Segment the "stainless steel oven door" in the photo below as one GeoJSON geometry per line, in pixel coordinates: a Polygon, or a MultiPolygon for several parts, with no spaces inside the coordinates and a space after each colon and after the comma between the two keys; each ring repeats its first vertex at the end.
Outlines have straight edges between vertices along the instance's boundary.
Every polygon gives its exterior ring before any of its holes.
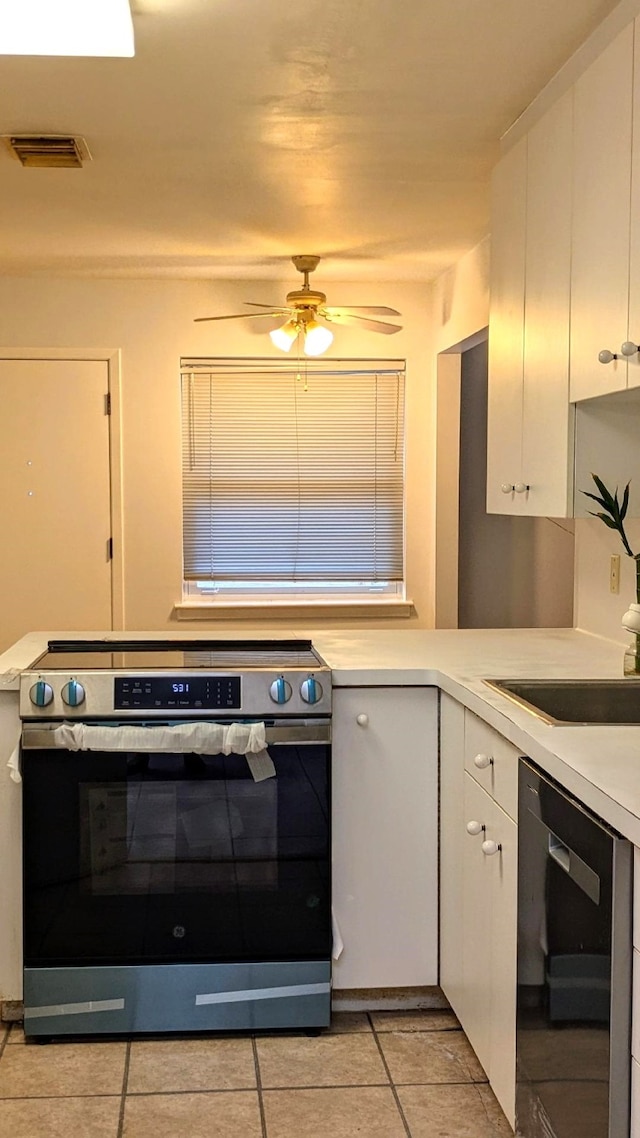
{"type": "Polygon", "coordinates": [[[53,745],[53,724],[24,725],[21,763],[24,788],[24,902],[25,968],[42,968],[187,963],[330,960],[331,946],[330,833],[330,724],[328,719],[274,723],[267,727],[267,747],[276,775],[255,782],[244,756],[105,751],[70,751],[53,745]]]}

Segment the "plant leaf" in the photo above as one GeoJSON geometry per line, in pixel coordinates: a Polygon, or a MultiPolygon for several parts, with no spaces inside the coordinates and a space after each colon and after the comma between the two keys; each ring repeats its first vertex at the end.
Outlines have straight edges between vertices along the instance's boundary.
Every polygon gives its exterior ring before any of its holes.
{"type": "Polygon", "coordinates": [[[603,499],[592,493],[585,491],[579,491],[584,495],[591,499],[606,509],[606,504],[603,499]]]}
{"type": "Polygon", "coordinates": [[[619,532],[619,525],[607,515],[603,513],[592,515],[598,517],[610,528],[619,532]]]}
{"type": "Polygon", "coordinates": [[[629,501],[629,496],[630,482],[628,482],[624,490],[623,499],[620,511],[620,520],[623,521],[626,515],[629,501]]]}
{"type": "Polygon", "coordinates": [[[614,499],[601,479],[596,474],[592,473],[592,477],[605,502],[605,507],[611,512],[615,507],[614,499]]]}

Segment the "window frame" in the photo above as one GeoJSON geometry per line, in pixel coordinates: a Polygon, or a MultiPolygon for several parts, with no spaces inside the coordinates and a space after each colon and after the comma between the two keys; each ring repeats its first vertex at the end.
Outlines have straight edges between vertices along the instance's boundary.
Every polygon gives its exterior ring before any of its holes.
{"type": "Polygon", "coordinates": [[[334,609],[350,608],[387,610],[390,616],[410,616],[414,609],[406,594],[406,418],[404,411],[406,396],[406,359],[354,358],[307,360],[278,359],[259,357],[215,357],[203,358],[185,357],[180,360],[181,383],[188,374],[200,375],[220,369],[240,373],[250,371],[281,372],[287,375],[298,372],[305,382],[317,373],[394,375],[400,377],[401,387],[400,437],[401,459],[402,578],[394,581],[330,581],[317,582],[296,580],[269,581],[189,580],[183,572],[181,602],[175,606],[180,619],[188,619],[203,610],[227,610],[232,614],[263,607],[267,610],[334,609]]]}

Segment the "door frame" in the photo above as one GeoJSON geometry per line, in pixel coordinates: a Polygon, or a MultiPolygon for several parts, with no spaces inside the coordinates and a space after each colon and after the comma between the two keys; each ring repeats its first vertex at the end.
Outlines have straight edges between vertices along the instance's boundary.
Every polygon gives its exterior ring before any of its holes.
{"type": "Polygon", "coordinates": [[[459,493],[461,385],[462,354],[488,339],[488,328],[484,327],[453,346],[438,353],[436,361],[436,457],[435,526],[435,628],[458,628],[459,521],[459,493]]]}
{"type": "Polygon", "coordinates": [[[125,629],[124,542],[123,481],[122,458],[122,366],[120,349],[40,348],[11,348],[1,347],[0,352],[0,361],[21,360],[39,360],[104,362],[107,366],[107,381],[110,398],[110,410],[108,427],[109,437],[109,473],[112,550],[111,569],[111,630],[121,630],[125,629]]]}

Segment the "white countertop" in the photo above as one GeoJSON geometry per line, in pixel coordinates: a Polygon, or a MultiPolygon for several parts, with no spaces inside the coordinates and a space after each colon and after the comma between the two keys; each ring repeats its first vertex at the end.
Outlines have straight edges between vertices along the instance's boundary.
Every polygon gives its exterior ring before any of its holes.
{"type": "MultiPolygon", "coordinates": [[[[348,632],[312,631],[300,628],[278,633],[278,637],[307,636],[333,670],[334,686],[438,686],[483,718],[603,818],[640,847],[640,726],[549,726],[482,683],[485,678],[621,678],[623,646],[576,630],[409,630],[348,632]]],[[[46,650],[48,639],[117,638],[123,635],[130,639],[224,639],[225,635],[203,630],[190,633],[111,632],[62,632],[29,634],[0,656],[0,691],[18,688],[18,674],[46,650]]],[[[248,634],[243,639],[269,639],[269,633],[248,634]]]]}

